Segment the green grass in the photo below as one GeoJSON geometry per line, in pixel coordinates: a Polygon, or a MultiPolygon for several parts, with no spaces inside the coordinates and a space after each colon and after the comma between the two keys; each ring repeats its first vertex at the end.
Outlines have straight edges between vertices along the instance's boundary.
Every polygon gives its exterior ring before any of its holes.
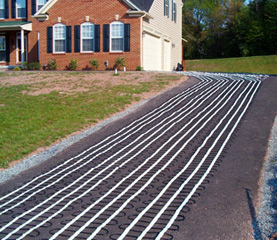
{"type": "Polygon", "coordinates": [[[32,85],[4,86],[0,88],[0,167],[8,167],[11,161],[21,159],[30,153],[41,147],[50,145],[57,140],[67,136],[73,132],[77,131],[111,115],[122,110],[126,104],[139,100],[139,94],[153,90],[158,90],[162,88],[171,81],[178,80],[181,76],[157,75],[155,79],[147,82],[142,82],[137,85],[132,84],[124,85],[118,85],[111,87],[93,87],[87,92],[79,92],[72,95],[64,94],[54,91],[49,94],[35,96],[26,94],[31,91],[32,85]]]}
{"type": "Polygon", "coordinates": [[[186,71],[196,71],[219,72],[225,72],[248,73],[271,74],[277,74],[277,55],[273,55],[269,56],[263,56],[247,57],[237,58],[215,59],[193,60],[186,60],[186,71]]]}

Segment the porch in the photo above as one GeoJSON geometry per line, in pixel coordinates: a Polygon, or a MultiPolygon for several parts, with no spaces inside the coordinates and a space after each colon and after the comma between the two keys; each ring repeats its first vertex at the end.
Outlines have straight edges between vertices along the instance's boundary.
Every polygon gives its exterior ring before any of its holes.
{"type": "Polygon", "coordinates": [[[22,63],[28,61],[28,37],[27,33],[32,31],[32,23],[24,21],[7,21],[5,22],[0,22],[0,68],[8,68],[6,69],[12,68],[15,66],[22,65],[22,63]]]}

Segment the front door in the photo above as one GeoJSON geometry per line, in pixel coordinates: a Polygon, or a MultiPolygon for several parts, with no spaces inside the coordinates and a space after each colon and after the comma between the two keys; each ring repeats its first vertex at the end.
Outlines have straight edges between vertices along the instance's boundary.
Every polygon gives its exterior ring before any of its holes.
{"type": "MultiPolygon", "coordinates": [[[[16,39],[16,52],[17,56],[16,54],[17,63],[21,63],[22,59],[21,61],[21,49],[22,51],[21,44],[21,38],[19,34],[16,39]]],[[[24,53],[25,51],[24,56],[24,62],[27,62],[28,58],[27,60],[27,36],[25,36],[24,39],[24,51],[25,49],[24,53]]]]}

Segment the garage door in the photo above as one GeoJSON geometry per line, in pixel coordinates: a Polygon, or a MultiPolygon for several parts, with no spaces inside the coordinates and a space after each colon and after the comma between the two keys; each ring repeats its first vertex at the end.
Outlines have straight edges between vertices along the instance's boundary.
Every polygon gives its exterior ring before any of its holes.
{"type": "Polygon", "coordinates": [[[164,41],[164,70],[167,71],[172,71],[171,64],[171,45],[169,41],[164,41]]]}
{"type": "Polygon", "coordinates": [[[145,33],[143,39],[143,66],[144,70],[158,70],[158,71],[162,70],[162,64],[161,38],[156,37],[147,33],[145,33]]]}

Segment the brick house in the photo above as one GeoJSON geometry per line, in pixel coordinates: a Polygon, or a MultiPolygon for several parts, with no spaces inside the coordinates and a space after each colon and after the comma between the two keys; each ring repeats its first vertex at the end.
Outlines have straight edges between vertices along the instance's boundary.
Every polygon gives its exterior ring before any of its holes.
{"type": "Polygon", "coordinates": [[[23,62],[39,62],[42,66],[47,64],[51,58],[55,58],[60,70],[66,69],[71,59],[77,59],[79,70],[86,69],[89,65],[91,58],[99,60],[99,70],[106,69],[105,61],[111,69],[117,57],[124,57],[127,65],[127,70],[134,70],[137,66],[141,66],[146,70],[152,70],[169,71],[173,70],[177,63],[182,61],[182,0],[0,0],[0,67],[11,67],[19,65],[23,62]]]}

